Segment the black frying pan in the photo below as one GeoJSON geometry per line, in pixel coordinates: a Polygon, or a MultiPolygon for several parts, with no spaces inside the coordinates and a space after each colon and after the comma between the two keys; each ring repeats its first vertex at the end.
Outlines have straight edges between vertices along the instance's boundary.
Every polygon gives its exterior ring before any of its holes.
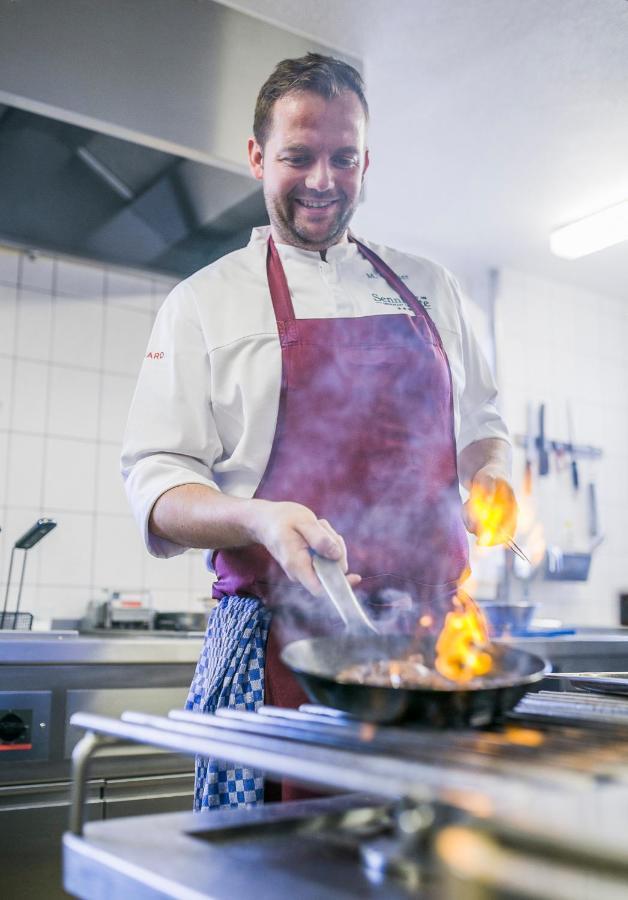
{"type": "Polygon", "coordinates": [[[412,653],[422,653],[427,661],[433,658],[433,638],[418,639],[398,636],[344,634],[339,636],[302,639],[286,645],[281,654],[282,661],[291,670],[313,702],[346,711],[363,720],[377,722],[408,720],[435,727],[483,726],[501,719],[533,685],[541,681],[550,670],[550,665],[544,660],[525,651],[503,645],[492,644],[489,649],[493,658],[493,668],[489,676],[483,676],[481,686],[475,687],[453,684],[451,688],[395,688],[338,682],[335,675],[350,665],[385,659],[401,659],[412,653]]]}
{"type": "Polygon", "coordinates": [[[339,682],[336,675],[348,666],[380,660],[400,659],[419,652],[428,666],[433,666],[435,655],[435,638],[429,634],[421,638],[381,635],[363,611],[338,563],[313,554],[312,560],[315,571],[328,596],[348,629],[338,637],[321,637],[298,640],[285,646],[281,654],[282,661],[291,669],[308,695],[314,702],[346,711],[361,719],[378,722],[389,722],[408,719],[428,725],[441,727],[480,726],[499,720],[536,683],[550,671],[549,663],[540,658],[516,648],[493,644],[488,648],[493,660],[491,674],[483,677],[478,687],[453,684],[451,688],[398,688],[339,682]]]}

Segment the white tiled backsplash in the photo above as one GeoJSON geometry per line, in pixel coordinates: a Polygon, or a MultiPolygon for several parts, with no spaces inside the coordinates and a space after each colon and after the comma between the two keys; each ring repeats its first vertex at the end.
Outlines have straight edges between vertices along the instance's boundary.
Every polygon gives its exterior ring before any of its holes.
{"type": "MultiPolygon", "coordinates": [[[[628,295],[624,301],[506,269],[500,273],[496,309],[497,372],[502,408],[513,434],[526,433],[526,404],[533,403],[536,434],[539,403],[546,403],[546,437],[560,441],[569,441],[567,403],[571,404],[574,443],[599,447],[604,453],[600,460],[579,462],[580,488],[574,492],[571,480],[569,456],[550,455],[550,475],[540,479],[537,474],[538,457],[534,454],[532,499],[548,543],[576,551],[588,549],[587,486],[592,481],[597,487],[599,524],[605,540],[594,553],[588,582],[547,582],[538,577],[530,585],[531,599],[540,604],[543,614],[585,624],[618,624],[618,593],[628,591],[628,530],[626,523],[628,497],[628,295]]],[[[519,488],[524,470],[524,450],[517,447],[514,458],[515,483],[519,488]]],[[[521,593],[521,583],[514,587],[521,593]]]]}
{"type": "MultiPolygon", "coordinates": [[[[159,610],[200,609],[199,598],[211,592],[201,553],[193,551],[168,562],[154,560],[147,554],[128,508],[119,472],[120,445],[137,372],[144,354],[155,313],[173,282],[150,275],[130,274],[105,265],[77,262],[0,247],[0,527],[0,603],[4,600],[10,550],[15,540],[41,516],[54,518],[59,525],[28,553],[22,609],[34,613],[39,627],[53,619],[81,617],[89,599],[100,596],[100,589],[149,589],[159,610]]],[[[8,608],[15,604],[22,552],[17,551],[8,608]]]]}
{"type": "MultiPolygon", "coordinates": [[[[169,290],[170,282],[148,275],[128,274],[103,265],[74,262],[0,248],[0,526],[0,586],[3,598],[12,542],[42,515],[55,518],[60,525],[29,553],[22,608],[35,613],[38,622],[81,616],[88,600],[102,588],[151,589],[158,610],[195,608],[211,590],[200,552],[193,551],[167,561],[149,557],[129,512],[119,473],[119,450],[129,404],[155,312],[169,290]]],[[[586,543],[585,488],[590,479],[598,485],[600,524],[607,537],[594,556],[589,582],[553,584],[537,579],[531,583],[531,598],[540,604],[542,614],[572,621],[606,624],[617,623],[617,593],[628,588],[628,530],[624,524],[628,501],[628,297],[625,303],[512,271],[500,272],[497,302],[497,362],[502,406],[513,433],[524,433],[526,403],[547,403],[547,436],[567,440],[566,401],[572,402],[576,442],[601,446],[605,456],[597,463],[581,465],[582,490],[575,496],[570,486],[568,466],[552,457],[552,474],[541,481],[536,477],[534,497],[549,539],[580,550],[586,543]]],[[[486,550],[478,590],[484,594],[494,591],[502,551],[486,550]]],[[[520,482],[523,469],[523,450],[515,451],[515,482],[520,482]]]]}

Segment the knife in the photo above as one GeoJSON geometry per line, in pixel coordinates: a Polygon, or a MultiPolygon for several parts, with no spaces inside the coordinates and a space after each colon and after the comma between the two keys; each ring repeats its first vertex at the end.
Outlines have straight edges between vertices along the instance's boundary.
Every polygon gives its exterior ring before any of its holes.
{"type": "Polygon", "coordinates": [[[539,434],[537,439],[537,443],[539,456],[539,476],[546,476],[549,472],[549,457],[545,435],[545,404],[541,403],[539,410],[539,434]]]}
{"type": "Polygon", "coordinates": [[[571,405],[568,400],[567,405],[568,437],[571,463],[570,464],[571,468],[572,484],[575,491],[578,491],[579,485],[579,479],[578,468],[574,443],[574,438],[573,415],[571,405]]]}

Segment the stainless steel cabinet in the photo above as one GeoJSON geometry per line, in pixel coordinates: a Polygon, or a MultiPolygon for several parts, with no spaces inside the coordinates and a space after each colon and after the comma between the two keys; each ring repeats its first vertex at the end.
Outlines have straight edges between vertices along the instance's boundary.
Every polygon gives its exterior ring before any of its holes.
{"type": "MultiPolygon", "coordinates": [[[[147,641],[130,638],[123,641],[87,639],[6,638],[0,634],[0,711],[12,715],[11,725],[0,738],[0,804],[0,898],[11,900],[52,900],[67,896],[61,888],[61,837],[68,826],[71,782],[70,754],[81,733],[68,724],[72,713],[80,709],[117,717],[125,708],[165,714],[172,708],[183,706],[199,649],[196,640],[147,641]],[[18,718],[23,728],[15,727],[18,718]]],[[[124,816],[191,810],[193,790],[193,761],[189,758],[136,746],[110,748],[91,763],[88,802],[89,819],[94,820],[124,816]]]]}

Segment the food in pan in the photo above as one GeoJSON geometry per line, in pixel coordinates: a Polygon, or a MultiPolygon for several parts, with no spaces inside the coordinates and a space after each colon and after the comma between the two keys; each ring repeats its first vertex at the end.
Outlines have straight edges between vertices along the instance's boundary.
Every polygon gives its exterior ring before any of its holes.
{"type": "Polygon", "coordinates": [[[468,595],[459,590],[452,600],[452,604],[436,641],[434,668],[427,667],[422,653],[414,653],[400,659],[382,659],[353,664],[342,669],[336,676],[337,682],[381,687],[431,689],[451,689],[456,685],[469,685],[475,688],[483,686],[487,683],[483,676],[489,675],[494,667],[487,627],[482,612],[468,595]]]}
{"type": "Polygon", "coordinates": [[[451,682],[425,665],[421,654],[413,654],[403,659],[385,660],[378,660],[354,664],[343,669],[336,676],[337,682],[359,684],[374,686],[402,688],[425,688],[436,689],[446,687],[451,687],[451,682]]]}

